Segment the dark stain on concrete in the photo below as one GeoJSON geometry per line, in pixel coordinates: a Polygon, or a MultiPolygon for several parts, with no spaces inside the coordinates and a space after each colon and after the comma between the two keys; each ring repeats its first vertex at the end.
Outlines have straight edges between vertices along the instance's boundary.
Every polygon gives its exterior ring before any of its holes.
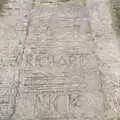
{"type": "Polygon", "coordinates": [[[59,0],[59,2],[69,2],[71,0],[59,0]]]}
{"type": "Polygon", "coordinates": [[[4,10],[4,5],[8,3],[8,0],[0,0],[0,17],[2,12],[3,14],[4,10]]]}

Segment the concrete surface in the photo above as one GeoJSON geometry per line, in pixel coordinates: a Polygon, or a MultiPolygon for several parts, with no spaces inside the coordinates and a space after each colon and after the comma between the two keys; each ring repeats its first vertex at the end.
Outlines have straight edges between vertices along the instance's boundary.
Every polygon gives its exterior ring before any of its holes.
{"type": "Polygon", "coordinates": [[[119,120],[120,107],[119,84],[120,58],[119,45],[119,39],[116,35],[115,31],[112,27],[113,22],[110,10],[110,1],[106,0],[34,0],[10,0],[2,4],[0,2],[0,6],[2,9],[0,19],[0,120],[119,120]]]}

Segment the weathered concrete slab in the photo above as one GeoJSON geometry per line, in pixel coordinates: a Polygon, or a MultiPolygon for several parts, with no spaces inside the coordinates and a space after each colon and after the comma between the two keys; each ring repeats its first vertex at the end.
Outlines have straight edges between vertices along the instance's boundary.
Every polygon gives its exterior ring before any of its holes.
{"type": "Polygon", "coordinates": [[[63,120],[61,119],[68,120],[66,119],[73,120],[85,119],[94,120],[103,120],[103,113],[104,109],[102,92],[99,91],[101,86],[98,66],[98,62],[96,56],[94,52],[94,44],[89,21],[87,11],[84,11],[86,7],[84,3],[76,1],[64,2],[66,3],[60,2],[55,4],[50,2],[34,1],[33,7],[31,11],[30,18],[29,29],[25,43],[24,48],[23,71],[23,75],[22,75],[20,91],[22,91],[21,98],[18,103],[18,109],[17,113],[20,117],[14,119],[29,119],[44,120],[48,119],[51,120],[56,119],[63,120]],[[23,102],[24,104],[28,103],[29,105],[23,106],[23,102]],[[25,116],[21,115],[25,113],[25,116]]]}

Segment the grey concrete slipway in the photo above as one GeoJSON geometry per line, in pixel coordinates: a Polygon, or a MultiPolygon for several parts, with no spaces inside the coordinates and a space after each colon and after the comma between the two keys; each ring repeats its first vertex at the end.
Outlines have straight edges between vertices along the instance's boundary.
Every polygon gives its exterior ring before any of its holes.
{"type": "Polygon", "coordinates": [[[110,5],[108,0],[64,0],[60,1],[52,0],[9,0],[0,5],[2,7],[0,15],[0,120],[119,120],[120,106],[119,83],[119,71],[120,62],[119,41],[116,37],[115,31],[112,28],[112,21],[110,11],[110,5]]]}

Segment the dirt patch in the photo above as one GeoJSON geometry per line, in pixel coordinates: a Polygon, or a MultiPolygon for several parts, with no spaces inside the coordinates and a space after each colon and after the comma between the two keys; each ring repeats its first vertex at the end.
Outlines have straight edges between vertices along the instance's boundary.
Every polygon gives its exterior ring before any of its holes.
{"type": "Polygon", "coordinates": [[[112,118],[109,120],[120,120],[120,118],[112,118]]]}
{"type": "Polygon", "coordinates": [[[113,0],[115,1],[111,1],[111,11],[113,23],[113,29],[116,31],[117,35],[120,35],[120,0],[113,0]]]}

